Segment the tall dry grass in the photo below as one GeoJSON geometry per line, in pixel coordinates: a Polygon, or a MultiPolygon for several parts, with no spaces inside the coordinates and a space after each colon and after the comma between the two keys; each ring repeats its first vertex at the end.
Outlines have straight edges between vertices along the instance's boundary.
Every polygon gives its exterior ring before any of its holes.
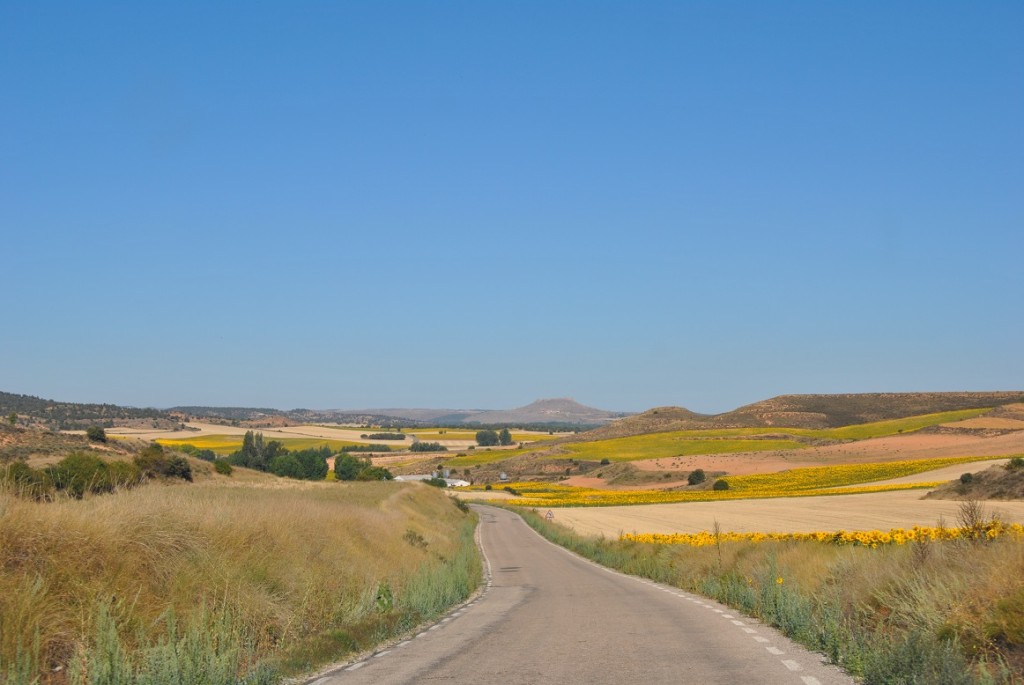
{"type": "Polygon", "coordinates": [[[605,565],[710,596],[773,624],[804,644],[821,651],[868,684],[1024,683],[1024,542],[1010,538],[982,541],[957,540],[872,548],[830,545],[811,541],[731,542],[708,546],[664,545],[581,536],[528,511],[521,512],[530,524],[553,541],[605,565]]]}
{"type": "Polygon", "coordinates": [[[235,483],[214,480],[192,485],[153,485],[109,495],[37,503],[0,488],[0,682],[23,680],[28,661],[45,683],[67,680],[68,665],[99,657],[103,640],[115,639],[126,660],[138,666],[146,650],[195,624],[230,626],[231,638],[243,647],[238,666],[240,672],[268,662],[283,673],[301,671],[406,628],[469,594],[479,581],[479,566],[472,540],[473,520],[436,489],[417,485],[386,483],[299,483],[274,479],[235,483]]]}

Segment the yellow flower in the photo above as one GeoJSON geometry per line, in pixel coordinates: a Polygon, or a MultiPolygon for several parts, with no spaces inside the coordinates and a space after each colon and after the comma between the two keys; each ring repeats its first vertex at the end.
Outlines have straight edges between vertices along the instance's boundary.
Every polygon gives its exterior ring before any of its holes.
{"type": "Polygon", "coordinates": [[[776,584],[781,585],[783,584],[784,580],[782,577],[777,577],[776,582],[776,584]]]}

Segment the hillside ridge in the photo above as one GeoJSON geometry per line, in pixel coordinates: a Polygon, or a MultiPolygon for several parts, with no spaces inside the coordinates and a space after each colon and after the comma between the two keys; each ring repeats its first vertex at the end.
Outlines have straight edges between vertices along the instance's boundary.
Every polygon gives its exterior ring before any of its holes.
{"type": "Polygon", "coordinates": [[[782,395],[743,406],[731,411],[714,415],[702,415],[680,407],[658,407],[587,432],[569,440],[593,440],[638,435],[646,433],[701,429],[788,427],[813,429],[832,428],[948,411],[996,407],[1024,400],[1024,391],[966,391],[960,392],[802,394],[782,395]]]}

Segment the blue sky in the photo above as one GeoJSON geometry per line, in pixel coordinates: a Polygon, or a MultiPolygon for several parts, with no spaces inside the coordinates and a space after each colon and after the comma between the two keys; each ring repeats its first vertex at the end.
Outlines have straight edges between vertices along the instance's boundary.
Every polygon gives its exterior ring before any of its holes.
{"type": "Polygon", "coordinates": [[[540,397],[567,396],[604,409],[639,410],[668,403],[713,413],[782,393],[1024,389],[1024,17],[1021,3],[609,2],[12,3],[0,3],[0,284],[6,296],[0,323],[0,389],[61,399],[152,406],[191,404],[334,408],[384,406],[513,407],[540,397]]]}

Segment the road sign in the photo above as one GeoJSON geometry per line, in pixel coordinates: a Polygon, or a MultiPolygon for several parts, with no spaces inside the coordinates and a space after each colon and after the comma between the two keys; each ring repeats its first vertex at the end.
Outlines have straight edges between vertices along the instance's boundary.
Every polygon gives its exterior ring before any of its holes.
{"type": "Polygon", "coordinates": [[[553,520],[554,516],[553,512],[549,509],[545,515],[546,520],[550,521],[553,520]]]}

